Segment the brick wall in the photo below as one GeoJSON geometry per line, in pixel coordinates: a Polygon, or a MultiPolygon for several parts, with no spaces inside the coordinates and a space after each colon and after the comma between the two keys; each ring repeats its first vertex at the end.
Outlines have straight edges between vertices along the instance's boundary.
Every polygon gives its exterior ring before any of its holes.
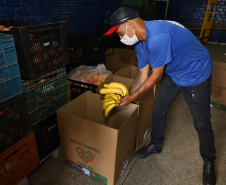
{"type": "MultiPolygon", "coordinates": [[[[205,14],[206,7],[208,0],[182,0],[184,1],[178,0],[170,0],[169,3],[168,15],[168,19],[174,20],[183,24],[187,24],[202,25],[205,14]]],[[[226,1],[224,0],[219,0],[219,4],[218,4],[216,13],[214,19],[214,24],[226,24],[226,1]]],[[[210,36],[209,41],[218,42],[222,42],[226,43],[226,30],[222,32],[223,31],[217,30],[213,30],[210,36]]],[[[194,33],[194,34],[198,36],[200,32],[200,30],[191,31],[194,33]]]]}
{"type": "Polygon", "coordinates": [[[122,0],[0,0],[0,19],[9,18],[13,18],[17,20],[23,21],[34,22],[50,22],[67,21],[68,29],[68,33],[74,33],[90,35],[93,33],[93,27],[98,26],[104,24],[105,12],[112,11],[119,7],[122,0]]]}
{"type": "MultiPolygon", "coordinates": [[[[93,28],[97,26],[103,25],[104,20],[105,16],[105,12],[112,11],[119,7],[123,0],[0,0],[0,19],[11,17],[17,20],[33,22],[50,22],[67,21],[68,25],[68,33],[74,33],[91,35],[93,32],[93,28]]],[[[208,0],[170,0],[167,19],[175,20],[183,24],[187,24],[202,25],[208,0]]],[[[226,24],[226,0],[219,0],[219,4],[217,10],[214,20],[214,24],[226,24]]],[[[226,43],[226,31],[215,30],[211,32],[209,40],[217,42],[220,40],[226,43]]],[[[200,30],[193,31],[194,35],[199,35],[200,30]]]]}

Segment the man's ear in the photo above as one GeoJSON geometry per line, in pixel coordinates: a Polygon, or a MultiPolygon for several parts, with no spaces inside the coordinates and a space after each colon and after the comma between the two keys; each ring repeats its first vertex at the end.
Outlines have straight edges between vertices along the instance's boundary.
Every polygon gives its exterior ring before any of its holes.
{"type": "Polygon", "coordinates": [[[135,29],[135,25],[133,20],[127,20],[127,26],[129,26],[133,29],[135,29]]]}

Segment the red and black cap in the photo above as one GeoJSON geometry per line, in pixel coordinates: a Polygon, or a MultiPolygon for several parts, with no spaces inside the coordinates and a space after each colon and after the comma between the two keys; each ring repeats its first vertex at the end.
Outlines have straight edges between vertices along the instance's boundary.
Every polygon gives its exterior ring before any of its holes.
{"type": "Polygon", "coordinates": [[[115,35],[115,32],[121,24],[125,23],[127,20],[131,20],[135,18],[139,17],[138,12],[133,9],[134,8],[125,7],[121,7],[114,12],[112,14],[110,17],[110,21],[111,29],[110,29],[103,35],[108,36],[110,37],[115,35]]]}

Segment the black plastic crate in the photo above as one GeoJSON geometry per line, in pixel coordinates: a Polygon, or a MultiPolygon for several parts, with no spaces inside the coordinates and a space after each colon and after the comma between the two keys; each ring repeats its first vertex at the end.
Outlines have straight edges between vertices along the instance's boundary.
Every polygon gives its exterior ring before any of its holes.
{"type": "Polygon", "coordinates": [[[78,65],[76,66],[83,65],[96,65],[102,63],[102,62],[104,58],[102,51],[103,39],[103,37],[93,38],[94,37],[84,35],[68,34],[69,55],[69,59],[70,63],[74,63],[78,65]]]}
{"type": "Polygon", "coordinates": [[[69,79],[66,79],[69,81],[70,85],[71,100],[75,99],[77,97],[85,92],[89,92],[96,93],[97,85],[87,83],[73,80],[69,79]]]}
{"type": "Polygon", "coordinates": [[[57,148],[60,144],[59,129],[58,131],[57,117],[55,113],[44,120],[40,122],[34,126],[32,126],[33,130],[35,134],[36,142],[38,150],[40,160],[44,159],[49,154],[57,148]]]}
{"type": "Polygon", "coordinates": [[[26,80],[35,78],[46,73],[56,69],[65,64],[69,63],[68,56],[68,46],[67,29],[67,25],[64,21],[56,23],[32,23],[17,21],[9,18],[9,19],[0,20],[0,24],[7,27],[12,26],[14,27],[9,31],[2,31],[0,32],[13,35],[17,52],[19,65],[20,67],[22,79],[26,80]]]}
{"type": "Polygon", "coordinates": [[[67,103],[68,103],[67,79],[66,76],[66,69],[65,67],[61,67],[58,69],[41,76],[34,79],[30,80],[23,81],[23,89],[25,94],[30,120],[31,125],[33,125],[43,120],[52,114],[59,108],[67,103]]]}
{"type": "Polygon", "coordinates": [[[27,108],[26,101],[24,93],[20,93],[22,94],[17,95],[12,98],[5,101],[0,104],[0,153],[1,153],[6,150],[17,142],[24,137],[28,135],[31,131],[30,121],[29,120],[29,116],[27,108]]]}

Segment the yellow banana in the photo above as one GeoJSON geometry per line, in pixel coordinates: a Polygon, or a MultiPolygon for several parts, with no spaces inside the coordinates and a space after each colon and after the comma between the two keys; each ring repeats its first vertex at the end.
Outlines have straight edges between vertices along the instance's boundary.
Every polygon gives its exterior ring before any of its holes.
{"type": "Polygon", "coordinates": [[[111,88],[109,89],[114,88],[118,88],[122,90],[123,92],[123,96],[128,95],[129,94],[128,90],[126,86],[120,83],[116,82],[111,82],[111,83],[107,85],[105,83],[106,87],[107,88],[111,88]]]}
{"type": "Polygon", "coordinates": [[[106,88],[108,84],[104,84],[105,89],[106,88]]]}
{"type": "Polygon", "coordinates": [[[110,98],[106,98],[108,99],[104,99],[103,102],[104,103],[109,102],[107,101],[112,101],[114,99],[110,98]]]}
{"type": "Polygon", "coordinates": [[[117,88],[101,88],[100,91],[101,94],[112,94],[110,93],[121,94],[119,95],[124,96],[124,94],[122,90],[117,88]]]}
{"type": "Polygon", "coordinates": [[[112,101],[108,101],[104,103],[103,104],[103,110],[105,110],[108,106],[112,104],[117,104],[115,105],[119,104],[114,100],[110,100],[112,101]]]}
{"type": "Polygon", "coordinates": [[[118,100],[121,100],[121,96],[118,94],[115,95],[118,97],[118,100]]]}
{"type": "Polygon", "coordinates": [[[109,98],[113,99],[118,102],[119,100],[118,96],[116,94],[110,93],[112,94],[106,94],[104,98],[106,99],[109,98]]]}
{"type": "Polygon", "coordinates": [[[112,99],[112,95],[111,97],[112,92],[111,94],[107,94],[103,97],[106,99],[112,99]]]}
{"type": "Polygon", "coordinates": [[[119,100],[117,95],[115,94],[111,94],[112,98],[116,100],[118,103],[119,100]]]}
{"type": "Polygon", "coordinates": [[[104,114],[106,118],[107,117],[109,113],[113,108],[117,106],[116,104],[112,104],[108,106],[107,105],[107,109],[106,107],[104,114]]]}

